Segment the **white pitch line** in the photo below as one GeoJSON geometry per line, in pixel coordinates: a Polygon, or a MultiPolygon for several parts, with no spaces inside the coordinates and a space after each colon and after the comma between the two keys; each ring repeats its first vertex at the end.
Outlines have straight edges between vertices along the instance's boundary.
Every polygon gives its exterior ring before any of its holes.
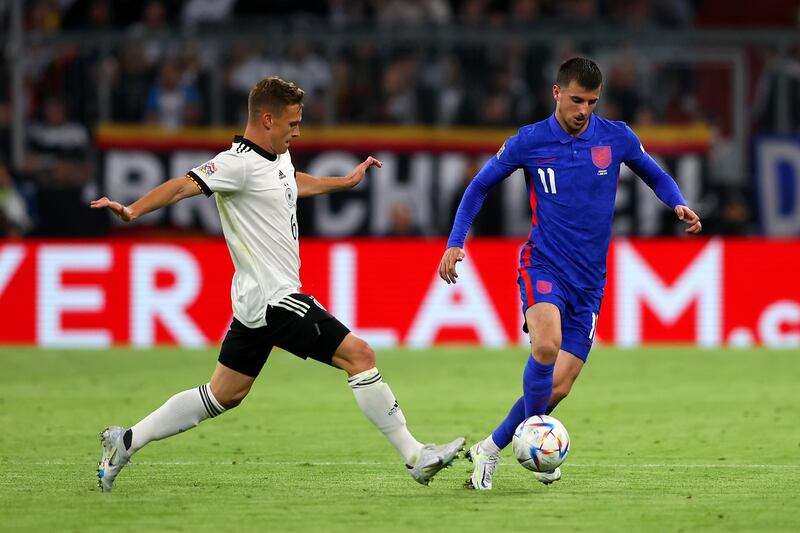
{"type": "MultiPolygon", "coordinates": [[[[374,462],[340,461],[331,462],[319,461],[297,462],[265,461],[211,461],[207,462],[199,461],[140,461],[132,460],[130,464],[149,466],[229,466],[243,465],[284,466],[397,466],[399,462],[374,462]]],[[[800,469],[800,464],[662,464],[656,463],[634,464],[595,464],[567,463],[565,467],[584,468],[591,468],[646,469],[667,469],[671,468],[694,469],[800,469]]],[[[91,464],[91,461],[85,463],[79,462],[45,461],[28,462],[22,461],[14,462],[0,461],[0,465],[11,465],[20,466],[24,465],[45,466],[77,466],[91,464]]],[[[517,464],[512,462],[501,462],[500,465],[512,465],[517,464]]]]}

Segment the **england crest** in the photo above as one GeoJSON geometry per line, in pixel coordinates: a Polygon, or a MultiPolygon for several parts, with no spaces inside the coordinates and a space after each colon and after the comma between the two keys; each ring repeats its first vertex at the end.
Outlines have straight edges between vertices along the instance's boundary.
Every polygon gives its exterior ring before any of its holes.
{"type": "Polygon", "coordinates": [[[605,169],[611,164],[612,158],[612,153],[611,146],[607,145],[602,146],[595,146],[591,148],[592,163],[598,168],[605,169]]]}
{"type": "Polygon", "coordinates": [[[536,291],[541,294],[550,294],[552,291],[552,282],[544,280],[536,280],[536,291]]]}

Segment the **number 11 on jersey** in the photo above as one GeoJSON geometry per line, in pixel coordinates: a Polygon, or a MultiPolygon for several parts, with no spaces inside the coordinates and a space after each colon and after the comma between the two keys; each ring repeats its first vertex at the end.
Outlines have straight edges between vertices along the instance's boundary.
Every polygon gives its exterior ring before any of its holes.
{"type": "Polygon", "coordinates": [[[547,176],[549,179],[550,187],[548,190],[548,185],[545,176],[545,170],[539,167],[538,173],[544,189],[545,193],[557,194],[555,178],[555,171],[551,168],[546,168],[547,176]]]}

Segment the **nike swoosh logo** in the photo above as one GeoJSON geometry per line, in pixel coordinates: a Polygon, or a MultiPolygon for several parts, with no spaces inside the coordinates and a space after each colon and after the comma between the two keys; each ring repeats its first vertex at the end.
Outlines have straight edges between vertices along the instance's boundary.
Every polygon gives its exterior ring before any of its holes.
{"type": "Polygon", "coordinates": [[[116,447],[111,451],[107,464],[110,468],[116,466],[116,461],[115,461],[118,457],[118,451],[116,447]]]}

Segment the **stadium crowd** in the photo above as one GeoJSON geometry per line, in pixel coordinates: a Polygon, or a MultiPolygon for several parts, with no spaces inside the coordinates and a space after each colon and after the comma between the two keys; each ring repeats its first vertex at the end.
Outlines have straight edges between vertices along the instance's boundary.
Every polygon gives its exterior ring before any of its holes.
{"type": "MultiPolygon", "coordinates": [[[[277,75],[295,81],[307,92],[304,125],[359,123],[513,127],[543,119],[552,113],[551,76],[563,58],[586,53],[597,59],[607,77],[599,113],[635,125],[700,122],[710,124],[722,142],[730,133],[729,104],[716,102],[714,88],[698,83],[698,69],[685,65],[665,67],[632,46],[606,47],[565,39],[549,44],[514,38],[518,33],[537,27],[581,27],[677,29],[713,25],[713,1],[702,9],[692,0],[511,0],[493,3],[487,0],[316,0],[307,2],[239,0],[134,1],[130,0],[37,0],[24,3],[24,27],[31,44],[25,50],[24,72],[26,137],[28,158],[15,169],[10,163],[10,131],[11,126],[10,57],[3,57],[0,72],[0,236],[38,235],[42,236],[87,235],[86,217],[62,217],[70,201],[84,205],[95,179],[92,133],[99,122],[147,123],[169,129],[203,125],[243,124],[247,91],[264,75],[277,75]],[[433,33],[478,32],[487,29],[507,31],[510,37],[498,43],[478,40],[383,43],[380,34],[401,28],[420,29],[433,33]],[[363,39],[333,40],[329,47],[308,36],[325,27],[334,35],[366,31],[363,39]],[[285,39],[253,38],[259,26],[273,28],[280,24],[285,39]],[[52,36],[76,36],[74,40],[47,42],[52,36]],[[222,40],[204,39],[212,34],[229,35],[222,40]]],[[[725,187],[718,208],[718,233],[752,233],[747,186],[725,187]]],[[[766,109],[769,101],[769,68],[764,68],[758,95],[766,109]]],[[[10,2],[0,3],[2,27],[10,25],[10,2]]]]}

